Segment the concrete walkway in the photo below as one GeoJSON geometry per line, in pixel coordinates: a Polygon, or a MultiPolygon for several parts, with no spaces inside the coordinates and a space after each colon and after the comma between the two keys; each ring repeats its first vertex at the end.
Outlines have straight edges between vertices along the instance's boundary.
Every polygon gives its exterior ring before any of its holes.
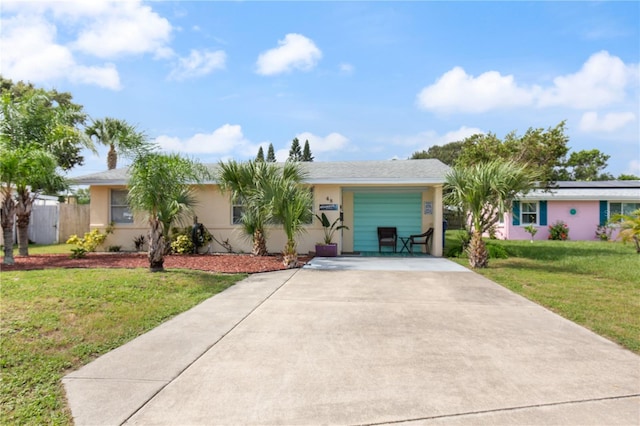
{"type": "Polygon", "coordinates": [[[325,270],[317,264],[304,269],[254,275],[209,300],[71,374],[63,380],[76,425],[141,424],[145,425],[336,424],[346,425],[395,423],[437,425],[495,424],[640,425],[640,357],[463,268],[436,262],[416,272],[414,263],[402,267],[407,258],[387,259],[369,258],[356,269],[353,265],[341,268],[329,262],[325,270]]]}

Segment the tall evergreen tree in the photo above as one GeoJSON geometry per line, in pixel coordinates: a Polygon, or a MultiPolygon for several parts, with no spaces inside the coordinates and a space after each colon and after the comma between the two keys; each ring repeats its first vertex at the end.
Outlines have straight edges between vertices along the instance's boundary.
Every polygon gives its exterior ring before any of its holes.
{"type": "Polygon", "coordinates": [[[302,152],[298,138],[297,137],[292,140],[292,142],[291,147],[289,151],[289,155],[288,160],[291,161],[297,162],[302,161],[302,152]]]}
{"type": "Polygon", "coordinates": [[[256,161],[263,162],[265,161],[264,152],[262,146],[260,146],[256,157],[256,161]]]}
{"type": "Polygon", "coordinates": [[[268,149],[266,161],[269,162],[276,162],[275,154],[273,145],[270,142],[268,149]]]}
{"type": "Polygon", "coordinates": [[[307,162],[311,162],[315,159],[314,158],[311,152],[308,139],[307,141],[306,139],[305,142],[302,155],[302,160],[300,161],[307,162]]]}

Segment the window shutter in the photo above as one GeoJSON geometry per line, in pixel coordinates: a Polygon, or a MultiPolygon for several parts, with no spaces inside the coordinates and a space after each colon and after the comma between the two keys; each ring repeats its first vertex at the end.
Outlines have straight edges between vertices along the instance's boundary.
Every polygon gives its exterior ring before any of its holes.
{"type": "Polygon", "coordinates": [[[539,224],[542,226],[546,226],[548,221],[547,216],[547,201],[541,201],[539,202],[540,214],[540,219],[539,224]]]}
{"type": "Polygon", "coordinates": [[[602,200],[600,201],[599,202],[599,207],[600,225],[603,226],[605,225],[608,219],[608,203],[606,200],[602,200]]]}
{"type": "Polygon", "coordinates": [[[512,223],[515,227],[520,225],[520,203],[519,201],[515,201],[513,202],[512,213],[512,223]]]}

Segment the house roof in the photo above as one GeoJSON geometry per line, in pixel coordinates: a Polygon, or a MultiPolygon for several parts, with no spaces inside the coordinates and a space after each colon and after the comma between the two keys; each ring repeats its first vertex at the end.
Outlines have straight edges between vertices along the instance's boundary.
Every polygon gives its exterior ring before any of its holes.
{"type": "Polygon", "coordinates": [[[633,201],[640,202],[640,180],[633,180],[631,181],[564,181],[556,183],[556,187],[548,190],[540,189],[532,191],[519,199],[532,201],[545,200],[597,200],[620,201],[633,201]]]}
{"type": "MultiPolygon", "coordinates": [[[[415,160],[360,161],[344,162],[305,162],[299,163],[308,176],[306,182],[316,184],[347,184],[351,185],[364,184],[442,184],[450,167],[435,159],[421,159],[415,160]]],[[[126,185],[128,178],[128,168],[120,168],[73,178],[72,182],[77,185],[94,185],[99,186],[126,185]]],[[[210,171],[215,175],[219,164],[206,164],[210,171]]],[[[216,183],[214,180],[206,183],[216,183]]]]}

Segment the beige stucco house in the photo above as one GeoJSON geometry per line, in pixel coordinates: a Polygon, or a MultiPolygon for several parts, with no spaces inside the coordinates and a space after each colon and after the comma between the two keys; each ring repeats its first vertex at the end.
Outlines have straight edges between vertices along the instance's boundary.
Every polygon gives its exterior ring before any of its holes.
{"type": "MultiPolygon", "coordinates": [[[[313,213],[325,213],[331,222],[342,215],[343,223],[350,229],[337,232],[333,239],[341,253],[378,252],[377,227],[384,226],[397,227],[399,237],[422,233],[433,226],[434,230],[431,255],[442,256],[443,216],[442,185],[449,167],[438,160],[426,159],[420,160],[360,161],[354,162],[318,162],[300,163],[307,176],[306,183],[313,188],[313,213]]],[[[114,223],[114,233],[108,237],[107,244],[121,246],[123,250],[133,249],[135,237],[147,233],[147,226],[143,218],[134,217],[126,204],[127,186],[127,168],[122,168],[74,178],[74,184],[90,186],[91,200],[90,228],[105,229],[110,223],[114,223]]],[[[241,206],[232,205],[229,195],[221,193],[218,185],[214,180],[197,187],[198,204],[194,213],[219,242],[228,239],[235,252],[251,252],[251,243],[242,232],[238,222],[241,206]]],[[[298,238],[298,253],[315,252],[315,244],[322,241],[323,231],[319,221],[314,220],[298,238]]],[[[273,226],[268,233],[268,251],[275,253],[282,252],[286,239],[284,233],[278,226],[273,226]]],[[[215,242],[211,248],[215,252],[226,251],[215,242]]],[[[209,169],[215,174],[217,164],[210,164],[209,169]]],[[[400,238],[397,249],[402,250],[400,238]]]]}

